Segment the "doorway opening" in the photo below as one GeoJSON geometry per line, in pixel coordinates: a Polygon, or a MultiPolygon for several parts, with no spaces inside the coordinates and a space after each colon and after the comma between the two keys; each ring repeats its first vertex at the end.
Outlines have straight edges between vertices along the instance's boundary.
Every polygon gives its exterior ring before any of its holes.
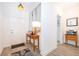
{"type": "Polygon", "coordinates": [[[61,41],[60,40],[62,39],[60,39],[61,27],[61,16],[59,15],[57,15],[57,46],[59,46],[61,41]]]}

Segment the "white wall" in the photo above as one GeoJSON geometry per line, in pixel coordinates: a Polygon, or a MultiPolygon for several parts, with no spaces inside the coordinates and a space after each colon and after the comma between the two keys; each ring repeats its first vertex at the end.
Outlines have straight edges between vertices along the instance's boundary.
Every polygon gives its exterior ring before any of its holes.
{"type": "Polygon", "coordinates": [[[2,36],[3,32],[2,34],[3,30],[2,32],[3,28],[3,25],[2,27],[3,22],[2,15],[2,4],[0,4],[0,55],[1,55],[3,47],[2,44],[3,34],[2,36]]]}
{"type": "Polygon", "coordinates": [[[11,45],[23,42],[27,41],[26,40],[26,34],[29,28],[29,13],[40,3],[34,3],[36,2],[32,3],[28,2],[29,3],[24,2],[26,3],[22,3],[24,7],[24,10],[23,11],[19,11],[17,8],[19,4],[19,1],[18,3],[14,2],[2,2],[4,3],[0,3],[0,53],[1,53],[3,48],[6,47],[11,46],[11,45]]]}
{"type": "MultiPolygon", "coordinates": [[[[63,4],[65,3],[55,3],[55,7],[56,9],[57,15],[59,15],[61,19],[60,20],[60,36],[59,41],[60,39],[60,44],[64,43],[63,42],[63,36],[64,38],[63,32],[63,28],[62,30],[63,23],[62,25],[63,21],[62,22],[63,18],[62,20],[63,12],[63,4]]],[[[58,30],[58,29],[57,28],[57,30],[58,30]]]]}
{"type": "Polygon", "coordinates": [[[56,11],[54,5],[54,3],[44,3],[42,4],[41,2],[41,27],[42,25],[41,30],[40,43],[40,51],[42,55],[46,55],[57,47],[57,21],[56,17],[57,17],[56,11]]]}
{"type": "MultiPolygon", "coordinates": [[[[73,30],[77,31],[78,37],[78,47],[79,45],[79,24],[78,26],[68,27],[66,25],[66,20],[69,18],[78,17],[78,25],[79,23],[79,4],[75,3],[71,3],[71,4],[66,7],[68,8],[63,7],[65,8],[62,18],[62,24],[63,34],[63,38],[65,41],[65,36],[64,36],[66,32],[67,31],[69,30],[73,30]]],[[[74,42],[72,41],[68,42],[71,44],[74,44],[74,42]]]]}
{"type": "MultiPolygon", "coordinates": [[[[79,3],[56,3],[55,7],[57,12],[57,15],[58,13],[61,17],[61,34],[60,32],[61,38],[61,43],[64,43],[65,41],[65,35],[67,30],[73,30],[77,31],[78,36],[79,34],[79,30],[77,29],[79,29],[79,25],[77,26],[71,27],[67,27],[66,24],[66,20],[69,18],[78,17],[79,19],[79,3]]],[[[71,44],[74,44],[74,42],[72,41],[68,42],[71,44]]],[[[78,37],[78,46],[79,44],[79,36],[78,37]]],[[[79,20],[78,18],[78,22],[79,24],[79,20]]]]}
{"type": "MultiPolygon", "coordinates": [[[[29,18],[28,13],[25,12],[25,8],[23,11],[19,11],[17,8],[17,7],[19,3],[10,3],[6,2],[8,3],[3,3],[3,17],[4,21],[3,25],[4,29],[3,27],[4,31],[3,29],[4,33],[3,31],[4,35],[3,33],[4,36],[3,41],[3,47],[12,46],[10,45],[17,44],[23,42],[27,41],[26,40],[26,34],[28,30],[29,20],[29,18]],[[12,34],[12,32],[13,32],[13,33],[12,34]]],[[[25,7],[25,4],[24,5],[25,7]]]]}

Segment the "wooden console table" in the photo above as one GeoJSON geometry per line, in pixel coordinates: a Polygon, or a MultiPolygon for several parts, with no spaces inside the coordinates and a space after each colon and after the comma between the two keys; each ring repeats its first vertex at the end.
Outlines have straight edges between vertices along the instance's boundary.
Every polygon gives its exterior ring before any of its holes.
{"type": "Polygon", "coordinates": [[[68,40],[71,40],[75,42],[75,46],[77,47],[77,32],[74,34],[65,34],[65,41],[67,44],[68,40]]]}
{"type": "Polygon", "coordinates": [[[31,43],[31,39],[33,39],[33,50],[34,52],[36,47],[37,48],[38,47],[39,50],[39,36],[40,35],[36,34],[32,35],[31,33],[27,33],[26,36],[26,43],[31,43]],[[35,44],[35,40],[38,40],[38,45],[36,46],[35,44]],[[29,41],[28,39],[29,37],[29,41]]]}

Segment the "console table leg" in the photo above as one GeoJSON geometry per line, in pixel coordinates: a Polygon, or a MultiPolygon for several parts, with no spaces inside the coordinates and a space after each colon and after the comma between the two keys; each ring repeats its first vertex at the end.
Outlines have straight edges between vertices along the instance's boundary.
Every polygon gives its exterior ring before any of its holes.
{"type": "Polygon", "coordinates": [[[65,41],[68,45],[68,40],[66,40],[65,41]]]}
{"type": "Polygon", "coordinates": [[[39,37],[38,39],[38,50],[39,48],[39,37]]]}
{"type": "Polygon", "coordinates": [[[31,38],[29,36],[29,42],[31,45],[31,38]]]}
{"type": "Polygon", "coordinates": [[[77,42],[76,40],[75,45],[77,48],[77,42]]]}
{"type": "Polygon", "coordinates": [[[26,36],[26,45],[28,42],[28,36],[26,36]]]}
{"type": "Polygon", "coordinates": [[[33,50],[35,53],[35,40],[33,40],[33,50]]]}

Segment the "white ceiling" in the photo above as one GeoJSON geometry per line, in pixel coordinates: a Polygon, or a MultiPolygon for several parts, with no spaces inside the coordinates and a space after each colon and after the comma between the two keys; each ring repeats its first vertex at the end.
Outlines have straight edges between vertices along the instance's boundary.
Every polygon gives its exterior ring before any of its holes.
{"type": "Polygon", "coordinates": [[[56,3],[56,7],[61,8],[63,9],[61,10],[65,10],[63,11],[70,9],[72,9],[74,7],[79,7],[79,3],[56,3]]]}
{"type": "Polygon", "coordinates": [[[77,9],[79,8],[79,3],[72,3],[68,2],[70,3],[65,2],[67,3],[55,3],[55,6],[57,13],[61,15],[65,12],[70,10],[77,9]]]}

